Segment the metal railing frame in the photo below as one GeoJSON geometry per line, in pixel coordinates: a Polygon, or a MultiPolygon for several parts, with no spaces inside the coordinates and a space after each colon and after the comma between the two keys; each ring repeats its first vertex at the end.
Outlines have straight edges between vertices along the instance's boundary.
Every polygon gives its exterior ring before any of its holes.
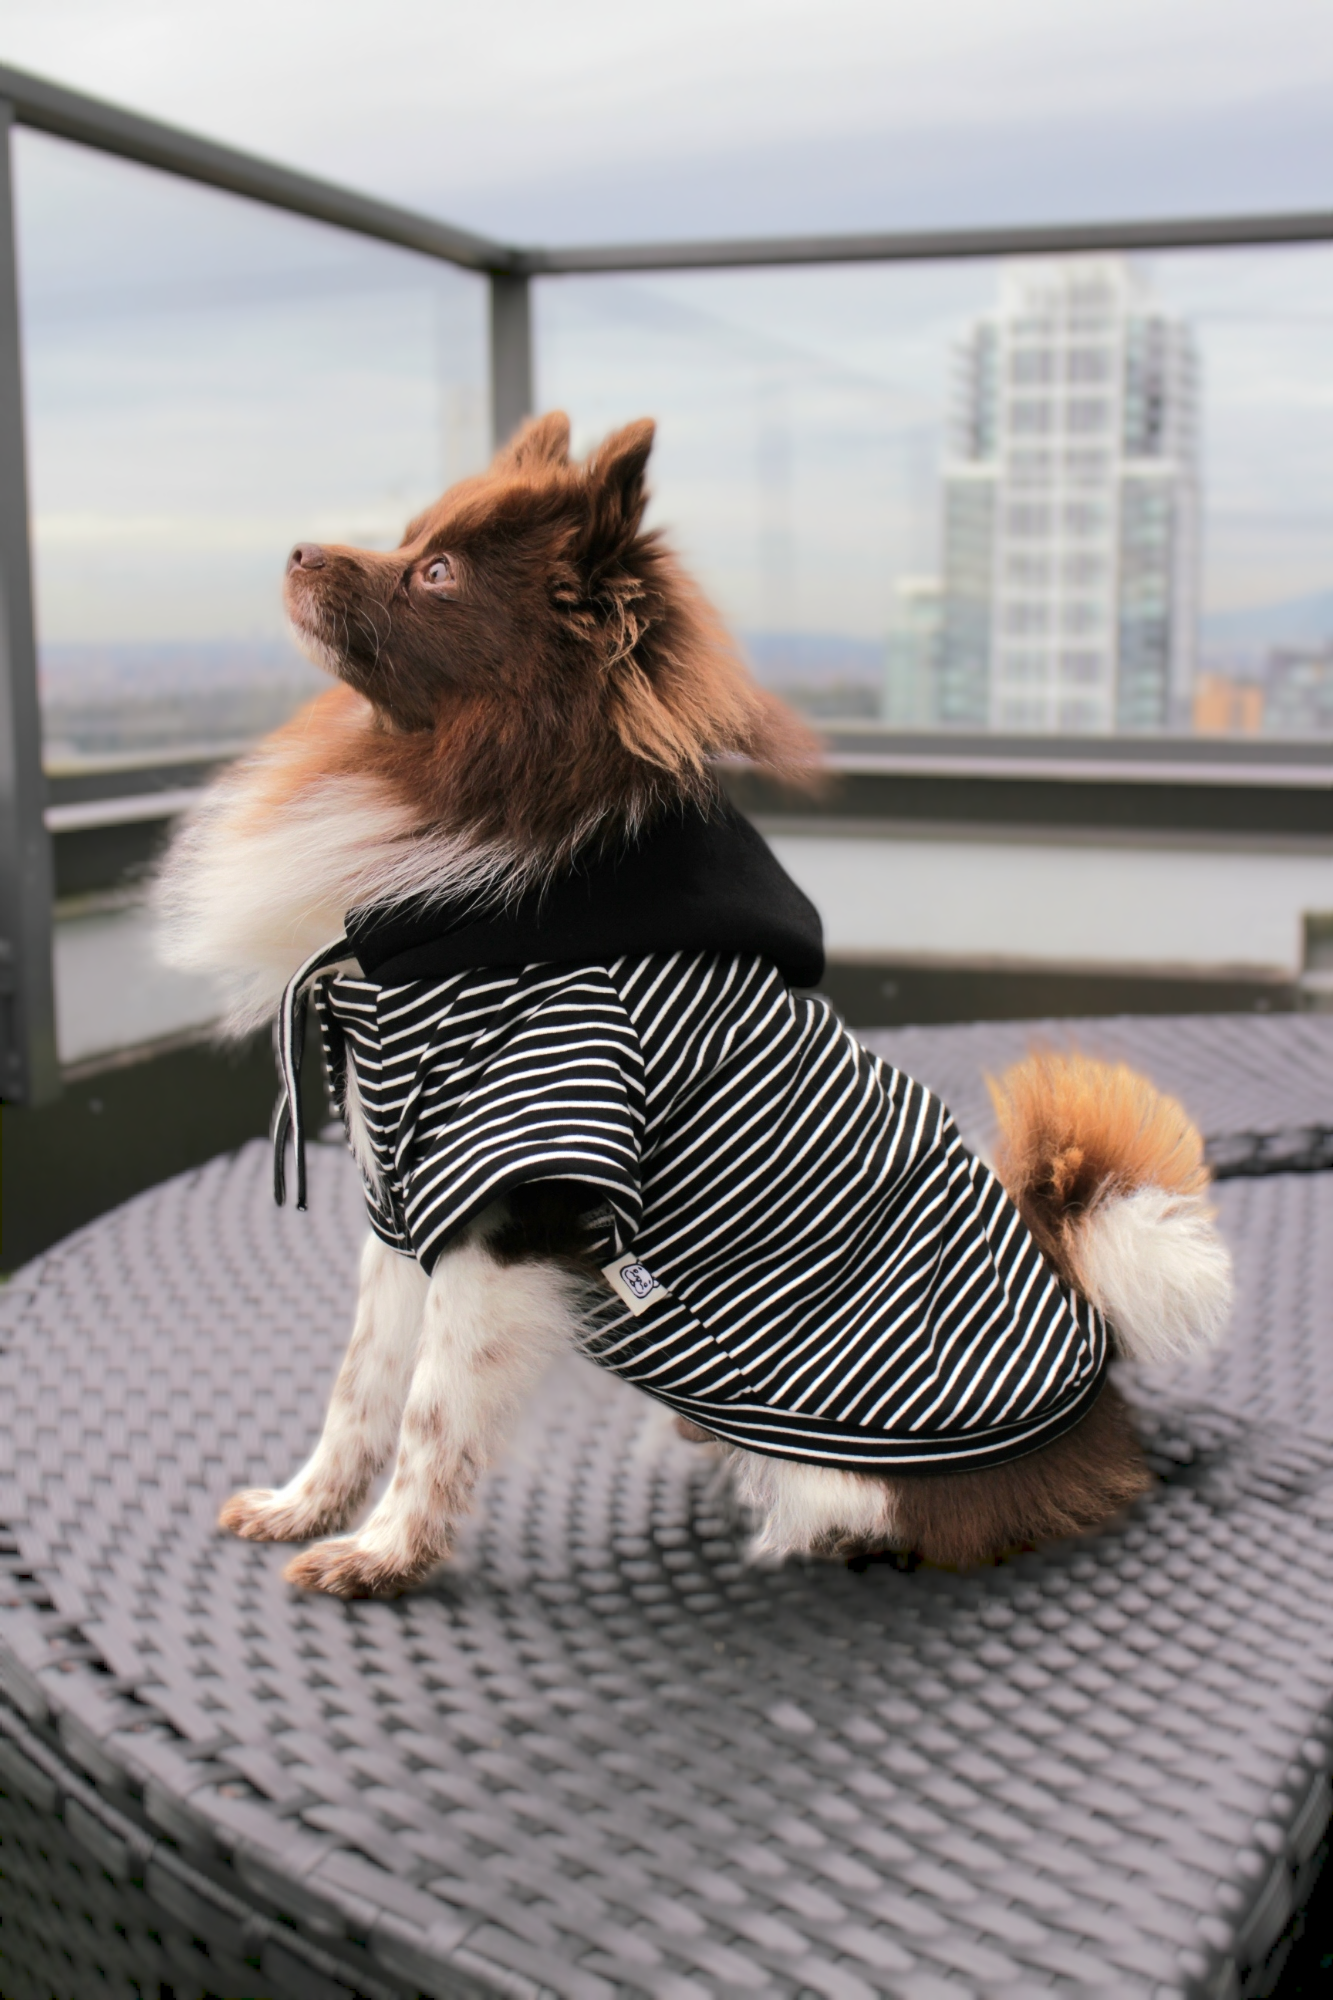
{"type": "Polygon", "coordinates": [[[30,558],[22,366],[10,140],[15,111],[0,97],[0,1099],[38,1104],[58,1094],[60,1085],[56,1053],[51,931],[55,863],[46,822],[30,558]]]}
{"type": "Polygon", "coordinates": [[[12,131],[21,126],[482,274],[490,283],[490,375],[493,439],[501,443],[534,407],[530,279],[541,276],[864,262],[908,262],[1115,250],[1256,246],[1333,240],[1333,211],[1099,223],[542,248],[505,244],[263,159],[0,65],[0,1099],[35,1106],[59,1095],[51,959],[53,872],[37,691],[12,178],[12,131]]]}

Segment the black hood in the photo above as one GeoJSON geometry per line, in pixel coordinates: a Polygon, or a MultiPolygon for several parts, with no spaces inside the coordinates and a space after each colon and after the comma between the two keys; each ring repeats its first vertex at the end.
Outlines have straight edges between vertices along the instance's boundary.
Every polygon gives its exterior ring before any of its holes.
{"type": "Polygon", "coordinates": [[[566,873],[497,906],[487,906],[475,895],[453,902],[426,898],[385,906],[366,906],[347,914],[347,936],[365,975],[383,985],[440,979],[471,969],[551,962],[605,964],[620,956],[678,952],[755,955],[769,959],[793,987],[813,987],[825,969],[821,923],[814,905],[788,876],[753,826],[727,805],[707,815],[694,811],[660,821],[632,845],[576,862],[566,873]]]}

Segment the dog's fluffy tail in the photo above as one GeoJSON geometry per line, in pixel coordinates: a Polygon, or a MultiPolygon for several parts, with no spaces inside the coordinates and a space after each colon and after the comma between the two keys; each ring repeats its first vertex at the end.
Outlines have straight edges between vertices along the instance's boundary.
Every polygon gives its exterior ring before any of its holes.
{"type": "Polygon", "coordinates": [[[1118,1352],[1136,1361],[1155,1362],[1186,1358],[1216,1341],[1226,1326],[1232,1299],[1231,1264],[1208,1205],[1202,1139],[1181,1105],[1123,1064],[1109,1064],[1074,1054],[1045,1053],[1032,1056],[989,1085],[1000,1128],[996,1170],[1050,1263],[1106,1314],[1118,1352]]]}

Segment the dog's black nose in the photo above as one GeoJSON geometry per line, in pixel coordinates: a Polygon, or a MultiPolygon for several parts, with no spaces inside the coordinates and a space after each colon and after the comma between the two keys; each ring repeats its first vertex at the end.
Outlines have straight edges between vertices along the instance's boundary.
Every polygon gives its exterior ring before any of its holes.
{"type": "Polygon", "coordinates": [[[301,569],[310,570],[323,567],[326,562],[325,551],[317,544],[298,544],[292,550],[288,563],[288,570],[301,569]]]}

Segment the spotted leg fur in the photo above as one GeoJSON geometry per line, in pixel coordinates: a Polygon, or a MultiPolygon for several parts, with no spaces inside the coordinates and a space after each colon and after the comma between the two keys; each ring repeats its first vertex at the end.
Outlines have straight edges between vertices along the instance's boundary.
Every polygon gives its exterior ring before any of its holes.
{"type": "Polygon", "coordinates": [[[361,1505],[371,1483],[392,1455],[412,1377],[429,1285],[420,1266],[371,1235],[362,1254],[358,1302],[353,1333],[331,1396],[322,1435],[310,1460],[281,1489],[250,1489],[233,1494],[220,1512],[219,1525],[249,1540],[302,1541],[344,1527],[361,1505]]]}
{"type": "Polygon", "coordinates": [[[577,1318],[577,1283],[551,1262],[502,1263],[491,1253],[484,1223],[475,1227],[439,1258],[428,1287],[416,1360],[403,1412],[393,1479],[377,1506],[356,1534],[318,1543],[289,1562],[284,1575],[294,1584],[343,1596],[387,1595],[419,1581],[449,1555],[453,1528],[518,1399],[553,1354],[572,1340],[577,1318]]]}

